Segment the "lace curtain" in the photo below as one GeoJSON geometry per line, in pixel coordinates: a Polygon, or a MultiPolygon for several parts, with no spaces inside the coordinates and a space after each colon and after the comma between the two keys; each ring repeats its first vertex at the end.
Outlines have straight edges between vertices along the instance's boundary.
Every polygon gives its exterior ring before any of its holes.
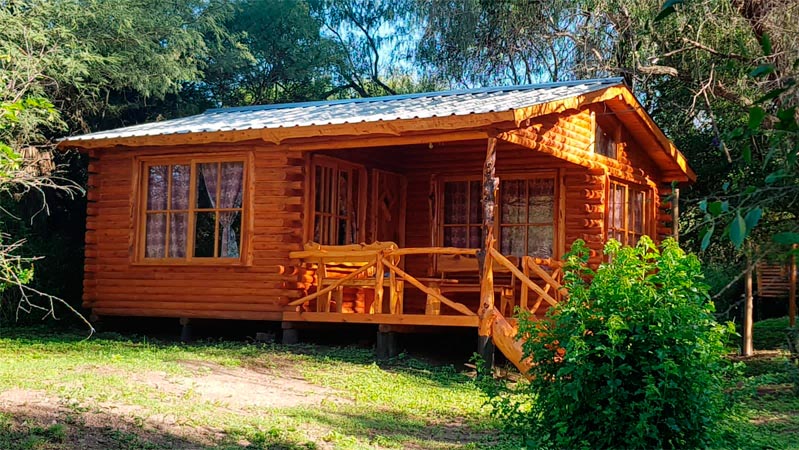
{"type": "MultiPolygon", "coordinates": [[[[191,166],[186,165],[167,165],[149,166],[147,174],[148,181],[147,192],[145,230],[145,257],[157,259],[166,258],[186,258],[188,251],[190,200],[191,166]]],[[[197,194],[204,195],[211,208],[218,209],[219,233],[219,257],[238,257],[240,253],[238,236],[234,228],[241,214],[244,164],[240,162],[197,164],[197,177],[202,179],[206,190],[197,194]],[[217,207],[217,193],[220,201],[217,207]]]]}
{"type": "MultiPolygon", "coordinates": [[[[208,199],[212,208],[224,209],[241,207],[243,175],[243,162],[230,162],[219,164],[200,164],[200,173],[207,189],[208,199]],[[216,193],[219,188],[219,206],[216,205],[216,193]],[[218,174],[221,165],[221,178],[218,174]],[[216,185],[221,181],[221,186],[216,185]]],[[[219,257],[239,257],[238,238],[233,226],[241,211],[220,211],[218,215],[220,238],[219,257]]]]}

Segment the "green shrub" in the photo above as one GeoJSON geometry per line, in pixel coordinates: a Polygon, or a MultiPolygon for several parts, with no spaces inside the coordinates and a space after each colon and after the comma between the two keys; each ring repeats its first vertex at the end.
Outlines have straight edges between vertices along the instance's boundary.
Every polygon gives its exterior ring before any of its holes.
{"type": "Polygon", "coordinates": [[[673,240],[664,241],[660,252],[646,236],[633,249],[612,241],[604,248],[611,261],[603,265],[594,273],[586,264],[588,253],[584,243],[578,241],[567,258],[565,281],[571,297],[551,309],[546,319],[537,321],[528,315],[520,314],[519,333],[527,337],[523,352],[534,361],[529,384],[521,384],[512,391],[504,391],[486,383],[494,415],[512,432],[522,436],[530,448],[695,448],[713,444],[717,425],[730,403],[724,392],[725,373],[731,368],[724,357],[723,339],[733,329],[718,324],[713,317],[713,306],[702,278],[699,260],[694,255],[686,255],[673,240]]]}

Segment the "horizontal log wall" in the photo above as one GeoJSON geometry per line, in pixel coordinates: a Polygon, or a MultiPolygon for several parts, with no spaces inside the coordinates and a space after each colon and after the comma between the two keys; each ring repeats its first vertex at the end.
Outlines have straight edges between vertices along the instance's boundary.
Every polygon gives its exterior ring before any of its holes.
{"type": "MultiPolygon", "coordinates": [[[[90,155],[84,305],[99,315],[114,315],[279,320],[285,304],[301,296],[296,268],[297,262],[289,259],[288,253],[302,247],[307,153],[267,144],[250,144],[95,150],[90,155]],[[150,266],[133,264],[134,232],[134,157],[148,155],[173,155],[197,152],[253,152],[254,160],[252,203],[253,224],[251,246],[252,264],[248,266],[150,266]]],[[[330,140],[330,149],[320,153],[362,164],[369,170],[376,168],[401,173],[407,176],[406,247],[424,247],[432,245],[430,211],[431,180],[448,175],[481,175],[487,141],[478,140],[356,150],[335,150],[337,142],[330,140]]],[[[543,172],[555,173],[561,198],[557,200],[561,235],[556,238],[558,255],[577,239],[584,239],[592,250],[591,263],[601,262],[601,250],[606,238],[605,211],[608,176],[600,167],[586,168],[544,153],[500,140],[497,151],[497,175],[501,178],[520,173],[543,172]]],[[[527,125],[524,132],[531,142],[559,151],[590,152],[593,141],[592,121],[588,111],[570,115],[544,117],[527,125]]],[[[614,167],[641,178],[660,179],[655,164],[622,132],[624,143],[614,167]]],[[[405,269],[411,274],[425,276],[428,272],[432,258],[417,256],[406,258],[405,269]]],[[[424,312],[424,299],[415,297],[409,289],[405,313],[424,312]]],[[[443,307],[442,313],[452,313],[443,307]]],[[[472,306],[476,309],[477,295],[472,306]]]]}
{"type": "Polygon", "coordinates": [[[133,149],[116,149],[96,151],[90,155],[89,199],[86,240],[86,260],[83,304],[97,315],[109,315],[280,320],[282,306],[299,295],[288,252],[302,248],[302,216],[304,185],[304,155],[299,152],[287,152],[279,148],[253,145],[221,145],[210,147],[180,147],[133,149]],[[136,156],[177,155],[200,152],[223,156],[230,152],[253,152],[254,160],[251,182],[252,225],[250,246],[251,266],[199,265],[138,265],[133,262],[134,240],[134,189],[137,167],[133,162],[136,156]]]}

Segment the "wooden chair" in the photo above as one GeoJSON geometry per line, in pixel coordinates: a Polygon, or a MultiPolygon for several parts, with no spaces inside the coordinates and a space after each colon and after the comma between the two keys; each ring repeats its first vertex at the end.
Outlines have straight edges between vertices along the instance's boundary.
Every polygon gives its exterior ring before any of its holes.
{"type": "MultiPolygon", "coordinates": [[[[442,280],[452,279],[458,282],[450,283],[442,282],[438,288],[442,294],[453,293],[475,293],[479,295],[481,287],[478,261],[476,256],[468,255],[438,255],[436,266],[436,271],[442,280]]],[[[507,310],[511,315],[515,305],[516,280],[509,270],[500,264],[494,263],[493,267],[494,275],[494,293],[500,295],[500,311],[503,315],[507,310]]],[[[507,257],[513,264],[518,265],[519,259],[513,256],[507,257]]]]}
{"type": "MultiPolygon", "coordinates": [[[[313,255],[305,259],[306,264],[310,265],[315,269],[317,290],[322,290],[331,285],[338,283],[342,279],[366,266],[374,264],[382,251],[397,248],[396,244],[392,242],[377,242],[370,244],[356,244],[335,246],[321,245],[312,241],[304,245],[304,250],[313,252],[313,255]]],[[[376,273],[376,269],[372,267],[356,277],[339,284],[337,288],[318,298],[316,304],[316,312],[331,312],[331,305],[335,305],[334,312],[342,312],[345,288],[369,289],[374,291],[376,284],[376,277],[385,275],[376,273]]],[[[393,303],[402,303],[401,298],[403,290],[402,281],[398,280],[392,286],[391,298],[393,303]]]]}

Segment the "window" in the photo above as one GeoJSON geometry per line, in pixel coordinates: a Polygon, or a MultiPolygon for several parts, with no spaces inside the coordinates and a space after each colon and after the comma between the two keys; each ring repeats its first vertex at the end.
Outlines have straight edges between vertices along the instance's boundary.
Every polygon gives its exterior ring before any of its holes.
{"type": "Polygon", "coordinates": [[[503,180],[500,186],[500,236],[499,240],[501,252],[505,255],[511,255],[520,257],[526,255],[543,258],[548,258],[552,256],[554,233],[554,210],[555,182],[554,178],[533,178],[531,179],[503,180]]]}
{"type": "Polygon", "coordinates": [[[186,158],[182,159],[144,161],[142,167],[144,205],[142,209],[139,256],[146,262],[169,262],[194,261],[239,262],[242,254],[242,229],[244,210],[245,159],[215,160],[186,158]]]}
{"type": "Polygon", "coordinates": [[[312,160],[311,169],[313,176],[313,241],[323,245],[343,245],[357,243],[363,240],[362,232],[364,227],[363,221],[364,217],[363,211],[366,177],[363,167],[330,158],[317,157],[312,160]]]}
{"type": "Polygon", "coordinates": [[[605,156],[610,158],[617,159],[618,155],[618,144],[621,125],[617,119],[610,112],[593,112],[595,120],[595,144],[594,153],[605,156]]]}
{"type": "Polygon", "coordinates": [[[613,238],[626,245],[635,245],[642,236],[649,233],[651,225],[652,195],[651,191],[644,187],[611,182],[609,192],[607,228],[608,228],[608,238],[613,238]]]}
{"type": "Polygon", "coordinates": [[[482,244],[482,219],[481,194],[482,190],[480,181],[471,179],[446,181],[443,184],[443,199],[444,211],[442,224],[443,232],[443,245],[447,247],[472,248],[479,248],[482,244]]]}
{"type": "MultiPolygon", "coordinates": [[[[527,255],[545,258],[552,256],[554,233],[555,177],[523,178],[506,177],[501,180],[498,196],[498,240],[500,251],[506,255],[523,256],[527,255]]],[[[443,185],[443,213],[441,243],[445,246],[464,248],[479,248],[483,242],[482,225],[483,217],[481,200],[482,188],[480,179],[466,179],[462,180],[444,180],[443,185]]]]}

